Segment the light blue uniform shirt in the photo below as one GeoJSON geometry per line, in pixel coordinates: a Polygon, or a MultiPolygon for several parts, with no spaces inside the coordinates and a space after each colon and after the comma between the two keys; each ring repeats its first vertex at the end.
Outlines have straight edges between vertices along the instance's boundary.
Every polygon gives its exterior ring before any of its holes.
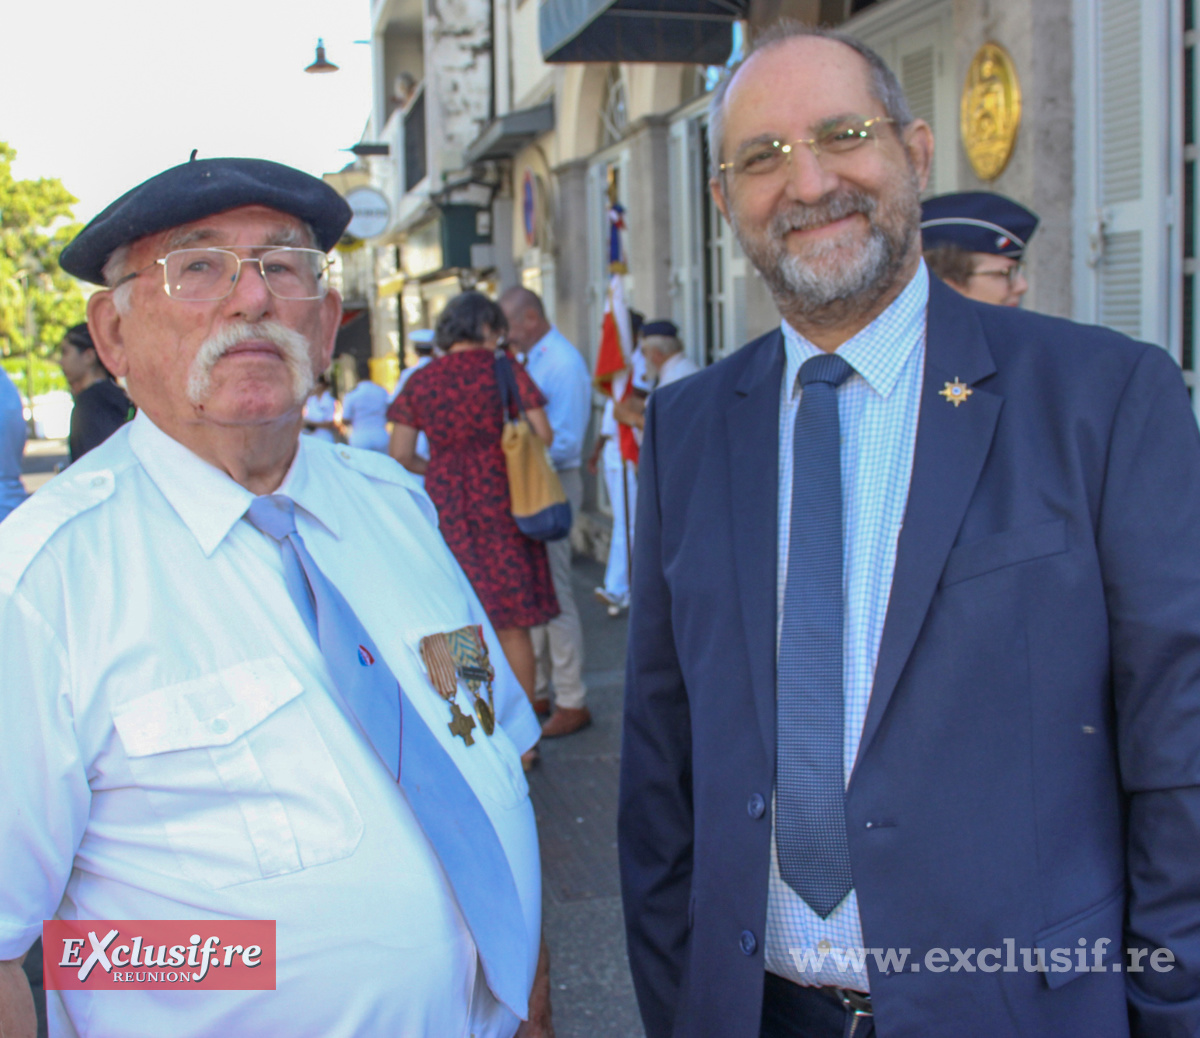
{"type": "Polygon", "coordinates": [[[526,370],[548,401],[545,409],[553,434],[553,443],[549,450],[550,459],[558,471],[581,466],[583,444],[591,409],[591,376],[582,355],[554,326],[528,352],[525,359],[526,370]]]}
{"type": "Polygon", "coordinates": [[[6,372],[0,367],[0,521],[28,496],[20,479],[23,454],[26,438],[26,426],[21,398],[6,372]]]}
{"type": "MultiPolygon", "coordinates": [[[[854,764],[872,687],[910,483],[924,364],[928,277],[923,261],[916,275],[887,310],[837,350],[855,371],[838,390],[843,500],[844,617],[844,770],[848,782],[854,764]]],[[[774,842],[771,857],[765,962],[768,971],[806,985],[834,985],[869,991],[866,967],[839,957],[864,945],[855,890],[823,921],[781,878],[774,842]],[[805,954],[824,962],[803,964],[805,954]]],[[[779,421],[777,600],[777,644],[782,617],[790,536],[794,425],[801,394],[797,376],[802,363],[822,351],[783,322],[786,356],[779,421]]]]}

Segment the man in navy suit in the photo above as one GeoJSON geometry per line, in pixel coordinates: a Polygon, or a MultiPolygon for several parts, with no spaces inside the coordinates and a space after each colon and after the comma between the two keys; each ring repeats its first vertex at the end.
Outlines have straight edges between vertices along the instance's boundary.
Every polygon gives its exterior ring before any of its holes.
{"type": "Polygon", "coordinates": [[[631,967],[648,1038],[904,1037],[1157,1038],[1200,1034],[1200,437],[1178,369],[1165,352],[1102,329],[969,301],[929,276],[921,260],[919,195],[931,166],[932,131],[910,114],[896,79],[871,51],[840,35],[788,28],[764,36],[713,97],[713,197],[774,294],[783,326],[652,399],[642,448],[620,804],[620,856],[631,967]]]}

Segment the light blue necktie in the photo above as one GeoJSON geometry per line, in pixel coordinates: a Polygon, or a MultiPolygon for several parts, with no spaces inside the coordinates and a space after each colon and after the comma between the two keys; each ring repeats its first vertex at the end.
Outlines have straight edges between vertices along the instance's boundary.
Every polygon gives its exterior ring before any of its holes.
{"type": "Polygon", "coordinates": [[[777,705],[776,838],[781,876],[821,918],[827,918],[853,888],[845,820],[843,661],[843,552],[839,417],[836,388],[853,373],[848,363],[836,354],[823,354],[807,359],[798,372],[803,391],[794,427],[793,479],[787,573],[779,648],[777,705]]]}
{"type": "Polygon", "coordinates": [[[515,1012],[525,1005],[528,994],[526,923],[508,860],[489,817],[468,782],[407,697],[352,608],[311,557],[295,525],[294,502],[284,495],[256,496],[246,514],[250,523],[280,543],[288,591],[318,643],[335,684],[333,697],[345,714],[360,728],[394,778],[398,779],[423,830],[437,854],[474,939],[492,993],[515,1012]]]}

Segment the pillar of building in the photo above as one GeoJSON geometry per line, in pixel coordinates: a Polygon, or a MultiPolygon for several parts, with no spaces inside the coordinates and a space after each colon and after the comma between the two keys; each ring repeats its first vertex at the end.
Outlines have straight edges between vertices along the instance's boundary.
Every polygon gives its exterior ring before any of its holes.
{"type": "Polygon", "coordinates": [[[1002,45],[1013,58],[1022,92],[1022,116],[1016,144],[1008,165],[994,181],[984,182],[977,177],[968,160],[956,128],[953,139],[938,141],[940,147],[956,147],[960,158],[959,181],[961,190],[993,190],[1014,198],[1036,211],[1041,222],[1026,259],[1030,288],[1024,304],[1032,310],[1069,317],[1072,313],[1072,209],[1075,190],[1073,48],[1071,5],[1040,0],[955,0],[954,13],[958,85],[960,92],[975,53],[986,42],[1002,45]]]}

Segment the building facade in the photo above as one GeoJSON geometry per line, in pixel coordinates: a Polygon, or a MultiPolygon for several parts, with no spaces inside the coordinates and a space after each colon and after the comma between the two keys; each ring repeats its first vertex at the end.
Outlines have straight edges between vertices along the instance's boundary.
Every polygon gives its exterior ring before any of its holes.
{"type": "MultiPolygon", "coordinates": [[[[495,292],[519,281],[542,295],[551,318],[592,363],[598,345],[608,277],[608,203],[614,195],[625,209],[626,299],[650,318],[673,318],[693,360],[711,364],[779,321],[770,297],[710,201],[706,96],[740,41],[781,18],[837,26],[875,47],[899,75],[915,113],[932,124],[938,149],[928,193],[995,189],[1033,208],[1042,219],[1027,255],[1029,308],[1115,328],[1168,349],[1193,385],[1196,365],[1196,0],[677,0],[642,10],[635,0],[372,0],[375,97],[365,142],[388,151],[362,159],[362,167],[393,204],[388,232],[374,243],[373,348],[396,351],[407,327],[430,326],[446,299],[467,286],[495,292]],[[997,44],[1009,58],[1020,100],[1020,118],[1006,163],[982,180],[965,147],[964,124],[986,121],[994,85],[980,52],[997,44]]],[[[596,489],[590,501],[603,512],[603,490],[596,489]]]]}

